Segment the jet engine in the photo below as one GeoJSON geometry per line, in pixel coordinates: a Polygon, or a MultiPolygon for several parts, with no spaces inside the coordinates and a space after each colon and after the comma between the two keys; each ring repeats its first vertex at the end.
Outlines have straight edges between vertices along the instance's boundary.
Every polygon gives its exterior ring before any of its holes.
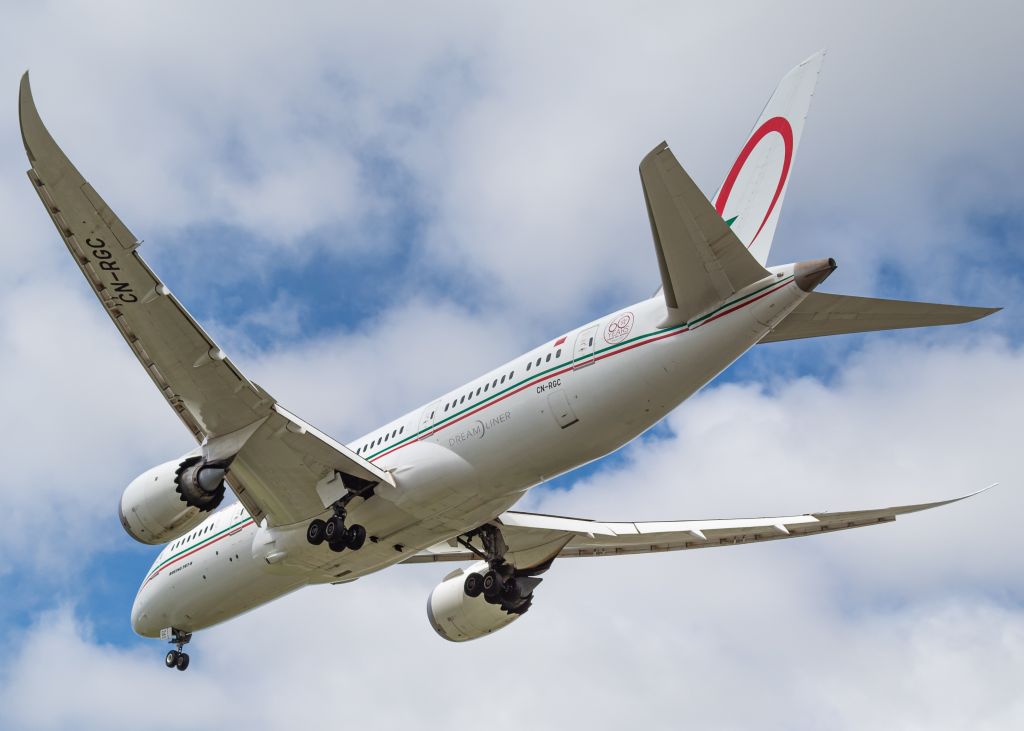
{"type": "Polygon", "coordinates": [[[433,629],[446,640],[460,642],[475,639],[492,633],[506,626],[526,612],[532,602],[533,590],[542,579],[526,576],[510,576],[505,580],[504,589],[500,595],[494,594],[489,598],[476,591],[472,597],[467,591],[467,577],[479,577],[489,568],[484,561],[465,569],[459,569],[449,574],[430,594],[427,604],[428,618],[433,629]]]}
{"type": "Polygon", "coordinates": [[[227,466],[223,464],[215,465],[207,464],[197,454],[162,464],[145,472],[130,483],[121,496],[119,507],[120,520],[126,532],[136,540],[148,544],[166,543],[182,535],[196,526],[222,503],[226,489],[224,478],[227,466]]]}

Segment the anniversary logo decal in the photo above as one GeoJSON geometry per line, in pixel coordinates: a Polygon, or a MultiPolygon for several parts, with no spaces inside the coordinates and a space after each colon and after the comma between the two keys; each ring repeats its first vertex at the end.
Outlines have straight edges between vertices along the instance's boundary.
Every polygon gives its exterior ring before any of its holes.
{"type": "Polygon", "coordinates": [[[613,320],[609,322],[605,329],[604,338],[610,345],[624,340],[629,334],[632,328],[634,320],[634,315],[627,311],[616,316],[613,320]]]}

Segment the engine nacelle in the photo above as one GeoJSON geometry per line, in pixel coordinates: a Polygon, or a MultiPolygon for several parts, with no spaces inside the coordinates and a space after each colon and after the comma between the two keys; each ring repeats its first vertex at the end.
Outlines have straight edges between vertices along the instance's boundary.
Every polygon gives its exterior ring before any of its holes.
{"type": "MultiPolygon", "coordinates": [[[[487,571],[487,563],[480,562],[466,569],[459,569],[449,574],[430,594],[427,604],[428,618],[433,629],[444,639],[455,642],[472,640],[492,633],[508,625],[524,613],[529,604],[518,611],[508,611],[499,605],[488,603],[483,596],[470,597],[465,594],[464,585],[468,573],[487,571]]],[[[531,579],[531,585],[539,583],[539,579],[531,579]]]]}
{"type": "Polygon", "coordinates": [[[189,456],[162,464],[147,471],[132,481],[122,494],[119,505],[119,516],[125,531],[136,540],[150,545],[166,543],[184,534],[202,522],[222,502],[225,492],[223,479],[225,467],[204,465],[199,456],[189,456]]]}

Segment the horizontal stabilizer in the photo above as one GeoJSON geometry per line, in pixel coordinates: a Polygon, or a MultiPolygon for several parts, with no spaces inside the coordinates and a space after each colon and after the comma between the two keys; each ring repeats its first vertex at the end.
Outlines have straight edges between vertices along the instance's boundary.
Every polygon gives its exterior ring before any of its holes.
{"type": "Polygon", "coordinates": [[[979,319],[995,312],[1001,308],[985,308],[870,298],[812,292],[775,329],[762,339],[761,343],[783,341],[831,335],[965,323],[979,319]]]}

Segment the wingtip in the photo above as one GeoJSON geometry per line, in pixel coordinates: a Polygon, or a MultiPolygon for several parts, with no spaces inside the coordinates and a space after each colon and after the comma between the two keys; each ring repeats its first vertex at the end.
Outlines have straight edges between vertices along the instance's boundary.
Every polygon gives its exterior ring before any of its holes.
{"type": "Polygon", "coordinates": [[[42,124],[35,105],[32,93],[29,72],[27,69],[23,74],[20,81],[18,110],[19,114],[19,125],[23,143],[30,162],[34,163],[36,158],[31,149],[28,142],[28,136],[26,133],[26,121],[30,115],[34,116],[40,125],[42,124]]]}
{"type": "Polygon", "coordinates": [[[951,504],[971,498],[988,491],[1000,484],[999,482],[994,482],[982,488],[961,496],[938,502],[933,505],[938,506],[942,506],[951,504]]]}
{"type": "Polygon", "coordinates": [[[803,61],[798,66],[803,66],[814,61],[823,60],[827,53],[827,48],[822,48],[817,51],[809,56],[803,61]]]}
{"type": "Polygon", "coordinates": [[[32,103],[32,95],[29,72],[27,69],[21,77],[19,89],[19,110],[21,110],[26,102],[32,103]]]}

